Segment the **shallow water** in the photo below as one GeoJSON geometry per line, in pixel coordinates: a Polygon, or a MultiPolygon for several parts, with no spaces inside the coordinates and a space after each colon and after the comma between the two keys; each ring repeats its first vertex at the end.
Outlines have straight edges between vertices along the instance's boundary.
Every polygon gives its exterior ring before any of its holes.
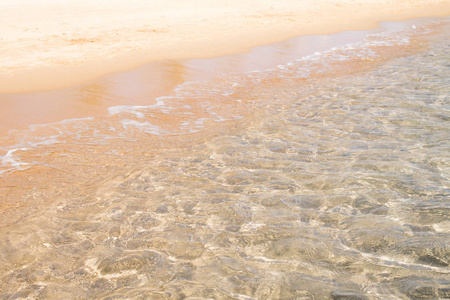
{"type": "Polygon", "coordinates": [[[224,75],[211,80],[181,85],[171,97],[160,98],[154,106],[123,106],[110,108],[110,116],[63,122],[15,132],[4,140],[3,169],[1,180],[3,215],[0,234],[0,289],[2,299],[317,299],[450,299],[450,162],[449,158],[450,30],[448,19],[422,21],[397,33],[371,35],[363,42],[326,51],[265,71],[224,75]]]}
{"type": "Polygon", "coordinates": [[[5,137],[10,130],[22,130],[31,125],[52,123],[75,118],[98,117],[106,114],[109,107],[124,105],[150,105],[156,103],[155,98],[172,95],[177,86],[186,82],[193,82],[209,80],[216,76],[231,73],[241,73],[250,71],[271,69],[302,57],[352,43],[361,42],[367,35],[383,31],[393,32],[408,28],[412,25],[407,22],[381,24],[380,28],[368,31],[348,31],[327,35],[301,36],[277,43],[259,46],[251,49],[246,53],[242,53],[205,59],[176,60],[172,61],[168,60],[150,63],[131,70],[102,77],[90,82],[63,89],[17,94],[0,94],[0,137],[5,137]]]}

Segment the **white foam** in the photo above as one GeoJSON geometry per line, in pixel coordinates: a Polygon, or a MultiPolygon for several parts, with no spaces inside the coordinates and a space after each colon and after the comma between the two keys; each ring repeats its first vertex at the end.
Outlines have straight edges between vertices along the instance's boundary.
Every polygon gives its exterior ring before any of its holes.
{"type": "MultiPolygon", "coordinates": [[[[410,43],[409,30],[405,31],[395,32],[385,32],[369,34],[365,37],[363,41],[351,43],[337,47],[333,47],[328,50],[314,52],[313,54],[304,56],[294,61],[288,62],[286,64],[278,65],[277,68],[282,71],[287,70],[293,71],[293,68],[298,68],[297,71],[306,71],[301,68],[311,69],[312,65],[305,65],[305,63],[312,63],[317,62],[323,64],[334,61],[348,61],[353,59],[356,57],[369,59],[378,57],[371,48],[376,47],[400,45],[406,45],[410,43]]],[[[306,77],[311,73],[307,72],[303,75],[306,77]]],[[[414,26],[415,30],[418,27],[414,26]]]]}
{"type": "Polygon", "coordinates": [[[108,108],[108,111],[109,115],[114,115],[124,113],[128,113],[133,114],[137,117],[140,118],[144,118],[144,114],[143,113],[138,111],[140,109],[147,108],[147,106],[116,106],[108,108]]]}
{"type": "Polygon", "coordinates": [[[25,148],[17,148],[19,149],[14,149],[10,150],[5,154],[7,155],[2,156],[2,165],[5,166],[11,166],[15,167],[19,166],[28,165],[28,163],[24,163],[19,161],[19,160],[13,158],[13,156],[14,152],[19,151],[25,151],[29,149],[25,148]]]}
{"type": "MultiPolygon", "coordinates": [[[[153,116],[152,112],[170,114],[175,108],[194,109],[181,101],[186,97],[194,98],[199,97],[214,101],[224,96],[232,95],[236,90],[244,85],[256,85],[269,76],[276,76],[283,77],[287,75],[292,77],[307,78],[313,72],[326,70],[332,62],[350,60],[355,58],[368,59],[376,58],[377,54],[370,47],[387,46],[410,43],[411,34],[426,32],[426,28],[423,23],[413,24],[409,23],[407,27],[393,30],[366,34],[362,41],[355,42],[319,51],[273,68],[260,71],[255,70],[242,73],[232,73],[220,76],[220,85],[214,86],[214,82],[207,81],[185,82],[176,87],[172,96],[158,97],[155,104],[135,106],[129,105],[115,106],[108,108],[108,115],[121,117],[118,126],[108,126],[115,137],[122,137],[121,133],[116,135],[116,129],[122,127],[126,129],[134,128],[153,135],[160,135],[175,134],[150,123],[146,118],[153,116]],[[143,121],[130,120],[135,117],[143,121]]],[[[2,149],[7,152],[5,156],[0,156],[1,167],[8,168],[8,171],[0,171],[0,174],[7,172],[13,168],[19,169],[30,164],[21,161],[14,156],[14,152],[20,149],[35,148],[42,145],[48,145],[64,142],[64,137],[69,135],[73,138],[107,139],[108,137],[97,132],[92,136],[86,136],[85,132],[90,126],[82,121],[94,120],[94,118],[82,118],[80,119],[71,119],[49,124],[29,126],[31,132],[24,132],[22,142],[2,149]],[[49,127],[57,133],[43,137],[33,134],[42,128],[49,127]],[[76,126],[68,127],[59,126],[74,123],[76,126]]],[[[204,129],[207,121],[221,122],[239,119],[243,116],[225,118],[212,111],[212,107],[208,107],[210,102],[199,106],[206,108],[211,118],[201,118],[195,121],[184,121],[176,134],[183,134],[197,132],[204,129]]],[[[177,113],[185,115],[195,115],[191,110],[177,113]]],[[[425,21],[425,25],[430,23],[425,21]]]]}
{"type": "Polygon", "coordinates": [[[201,118],[199,119],[195,121],[194,120],[194,124],[198,125],[202,125],[209,119],[207,118],[201,118]]]}
{"type": "Polygon", "coordinates": [[[155,99],[156,103],[152,105],[145,106],[129,105],[125,105],[109,107],[108,110],[108,114],[111,115],[115,115],[125,113],[133,114],[137,117],[139,118],[143,118],[146,116],[139,110],[147,110],[159,108],[163,108],[165,104],[167,103],[163,100],[168,99],[173,97],[159,97],[155,99]]]}
{"type": "Polygon", "coordinates": [[[125,120],[121,120],[120,122],[124,128],[128,129],[131,126],[136,128],[144,132],[149,133],[155,135],[160,135],[167,134],[167,132],[163,130],[158,126],[152,124],[147,121],[145,122],[139,122],[135,120],[131,120],[127,119],[125,120]]]}
{"type": "Polygon", "coordinates": [[[87,117],[85,118],[76,118],[66,119],[61,121],[50,123],[42,124],[38,124],[30,125],[30,129],[35,130],[40,127],[46,127],[54,125],[61,125],[73,123],[81,121],[95,120],[94,119],[93,117],[87,117]]]}
{"type": "Polygon", "coordinates": [[[31,164],[23,162],[13,156],[16,151],[25,151],[29,149],[25,148],[16,148],[18,149],[14,149],[7,151],[6,155],[0,156],[1,165],[0,166],[3,170],[0,169],[0,175],[3,174],[7,174],[15,171],[24,170],[30,167],[31,164]]]}

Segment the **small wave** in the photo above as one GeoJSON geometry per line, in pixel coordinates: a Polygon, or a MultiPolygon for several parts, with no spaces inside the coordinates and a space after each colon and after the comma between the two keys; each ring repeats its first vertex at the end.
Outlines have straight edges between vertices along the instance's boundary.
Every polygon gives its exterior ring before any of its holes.
{"type": "Polygon", "coordinates": [[[156,98],[154,104],[143,106],[113,106],[108,109],[108,115],[103,117],[65,120],[57,123],[30,126],[28,130],[12,132],[8,137],[2,138],[3,144],[2,168],[21,170],[31,164],[13,155],[15,149],[27,149],[21,151],[30,151],[40,146],[67,142],[67,140],[92,141],[99,143],[116,138],[125,138],[131,132],[140,132],[157,136],[179,135],[196,133],[207,130],[212,123],[221,123],[242,119],[247,114],[263,108],[267,103],[260,102],[248,93],[262,85],[276,84],[282,80],[304,80],[340,71],[346,68],[352,68],[352,64],[362,62],[374,62],[392,54],[399,47],[409,45],[414,37],[429,33],[429,25],[436,21],[421,22],[401,31],[368,34],[363,41],[332,48],[299,58],[267,70],[225,74],[209,80],[182,83],[176,87],[172,95],[156,98]]]}
{"type": "Polygon", "coordinates": [[[159,127],[155,125],[150,124],[148,121],[144,122],[137,122],[139,121],[124,119],[126,120],[121,120],[120,123],[122,123],[123,127],[127,129],[127,128],[132,127],[136,128],[146,133],[152,134],[155,135],[162,135],[166,132],[159,127]]]}

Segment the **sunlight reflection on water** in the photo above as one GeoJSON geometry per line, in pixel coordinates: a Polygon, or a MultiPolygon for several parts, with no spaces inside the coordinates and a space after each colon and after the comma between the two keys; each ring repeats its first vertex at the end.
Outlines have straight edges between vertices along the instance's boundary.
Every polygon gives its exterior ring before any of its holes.
{"type": "MultiPolygon", "coordinates": [[[[3,222],[0,241],[1,279],[2,298],[157,299],[393,299],[399,298],[426,299],[447,298],[450,294],[450,270],[449,135],[450,55],[448,22],[442,21],[437,30],[419,41],[425,46],[391,59],[336,76],[319,76],[305,79],[275,78],[271,75],[250,87],[246,84],[216,104],[209,98],[215,92],[193,88],[194,92],[206,98],[194,97],[183,108],[168,106],[166,113],[142,109],[115,113],[98,128],[94,120],[84,120],[81,127],[67,127],[64,138],[55,145],[44,145],[25,157],[33,166],[26,171],[12,173],[3,189],[13,200],[19,187],[21,204],[27,207],[3,222]],[[168,135],[180,128],[167,126],[155,137],[155,126],[177,117],[176,124],[207,118],[199,134],[168,135]],[[213,122],[218,115],[230,118],[228,122],[213,122]],[[126,119],[129,127],[110,129],[126,119]],[[97,131],[106,139],[99,143],[97,131]],[[243,117],[234,121],[237,112],[243,117]],[[42,208],[32,202],[45,203],[42,208]]],[[[193,86],[209,86],[208,82],[193,86]]]]}

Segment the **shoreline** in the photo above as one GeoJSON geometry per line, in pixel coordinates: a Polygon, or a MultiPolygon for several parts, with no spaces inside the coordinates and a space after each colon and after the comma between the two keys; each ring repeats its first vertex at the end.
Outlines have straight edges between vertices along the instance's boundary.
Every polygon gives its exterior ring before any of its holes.
{"type": "Polygon", "coordinates": [[[400,22],[380,22],[378,28],[370,30],[354,31],[346,31],[325,35],[302,35],[280,42],[254,47],[247,52],[208,58],[176,60],[167,60],[149,63],[133,69],[106,75],[89,82],[61,89],[35,92],[20,94],[0,95],[0,137],[7,136],[12,132],[29,129],[32,125],[54,124],[65,120],[101,117],[107,115],[111,107],[146,106],[157,104],[158,98],[172,96],[176,88],[187,82],[200,82],[231,73],[243,73],[274,69],[304,57],[353,43],[363,42],[370,34],[382,32],[394,32],[398,30],[404,30],[433,18],[419,18],[400,22]]]}
{"type": "MultiPolygon", "coordinates": [[[[267,299],[304,298],[314,299],[347,298],[363,299],[446,295],[448,283],[447,264],[450,252],[445,243],[450,242],[450,224],[447,217],[447,145],[448,129],[444,123],[446,95],[450,94],[446,65],[449,56],[450,17],[380,24],[389,30],[373,30],[363,42],[356,42],[319,52],[273,69],[218,76],[209,81],[196,81],[183,84],[157,105],[113,108],[108,116],[33,127],[2,140],[0,156],[0,206],[2,241],[0,245],[0,294],[4,299],[119,298],[191,299],[226,298],[267,299]]],[[[299,53],[298,48],[321,45],[332,37],[321,35],[277,48],[288,53],[299,53]]],[[[153,84],[164,72],[146,73],[145,80],[129,79],[135,86],[153,84]]],[[[338,33],[334,40],[342,43],[346,35],[357,35],[361,32],[338,33]]],[[[116,83],[124,84],[125,74],[118,72],[116,83]]],[[[205,69],[216,71],[216,66],[203,60],[205,69]]],[[[235,66],[247,66],[246,61],[237,59],[235,66]]],[[[133,99],[132,89],[121,91],[133,99]]],[[[279,50],[267,56],[279,58],[279,50]]],[[[44,92],[36,102],[46,101],[44,92]]],[[[261,55],[255,61],[267,62],[261,55]]],[[[93,90],[83,89],[83,95],[93,90]]]]}
{"type": "Polygon", "coordinates": [[[318,4],[311,1],[298,2],[292,0],[281,3],[264,2],[256,9],[253,4],[234,1],[226,5],[217,0],[206,5],[197,0],[186,3],[170,3],[165,5],[137,0],[124,4],[117,0],[110,1],[102,0],[90,5],[86,0],[69,0],[63,5],[57,5],[55,0],[46,0],[39,4],[30,4],[24,11],[16,8],[30,0],[11,1],[7,0],[2,5],[4,23],[0,27],[4,33],[2,41],[5,46],[0,51],[0,94],[16,94],[64,88],[88,82],[106,75],[132,69],[151,62],[172,59],[183,59],[206,58],[245,52],[256,46],[278,42],[303,35],[330,34],[347,30],[366,30],[376,28],[381,21],[400,21],[414,18],[446,16],[450,14],[450,4],[443,1],[396,1],[394,8],[388,1],[330,1],[318,4]],[[18,14],[22,14],[27,21],[17,22],[13,26],[7,21],[18,20],[18,14]],[[46,19],[44,13],[57,15],[50,21],[32,22],[46,19]],[[49,3],[54,9],[48,9],[49,3]],[[90,22],[83,23],[83,19],[90,22]]]}

